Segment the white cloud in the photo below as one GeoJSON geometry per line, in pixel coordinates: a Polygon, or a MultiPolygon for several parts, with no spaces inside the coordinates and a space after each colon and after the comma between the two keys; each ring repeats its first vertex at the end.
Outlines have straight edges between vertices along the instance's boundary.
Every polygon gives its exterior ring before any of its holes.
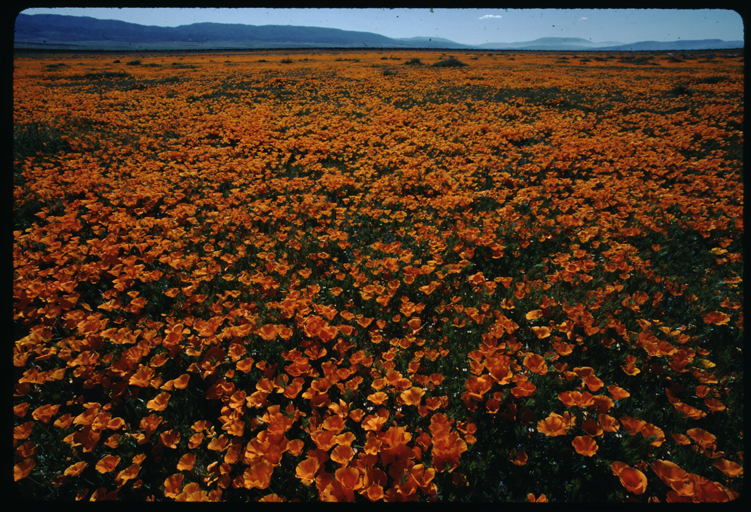
{"type": "Polygon", "coordinates": [[[500,15],[493,15],[489,14],[487,15],[481,16],[481,17],[477,19],[483,19],[498,18],[502,18],[502,16],[500,15]]]}
{"type": "Polygon", "coordinates": [[[578,19],[580,20],[588,20],[588,17],[582,17],[580,18],[578,19]]]}

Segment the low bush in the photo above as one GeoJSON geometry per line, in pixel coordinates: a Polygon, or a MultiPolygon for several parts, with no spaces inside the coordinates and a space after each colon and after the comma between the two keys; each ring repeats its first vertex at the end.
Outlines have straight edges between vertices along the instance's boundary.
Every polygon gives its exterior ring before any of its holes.
{"type": "Polygon", "coordinates": [[[467,64],[461,61],[452,56],[451,55],[448,59],[442,60],[432,64],[431,67],[460,67],[467,66],[467,64]]]}

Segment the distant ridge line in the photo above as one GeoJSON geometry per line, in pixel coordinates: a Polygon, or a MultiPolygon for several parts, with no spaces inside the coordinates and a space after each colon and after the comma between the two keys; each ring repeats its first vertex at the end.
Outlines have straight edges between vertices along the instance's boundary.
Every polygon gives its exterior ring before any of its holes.
{"type": "Polygon", "coordinates": [[[215,49],[221,50],[258,49],[370,48],[403,49],[509,50],[554,51],[639,51],[743,49],[744,41],[725,41],[717,39],[662,42],[646,41],[631,43],[597,43],[585,39],[572,37],[545,37],[530,41],[510,43],[487,43],[479,45],[466,45],[438,37],[389,38],[380,34],[329,28],[281,25],[263,25],[229,24],[202,22],[174,27],[148,26],[116,20],[102,20],[90,17],[43,14],[29,15],[20,13],[15,20],[14,47],[18,49],[29,48],[58,48],[62,45],[75,50],[158,50],[215,49]]]}

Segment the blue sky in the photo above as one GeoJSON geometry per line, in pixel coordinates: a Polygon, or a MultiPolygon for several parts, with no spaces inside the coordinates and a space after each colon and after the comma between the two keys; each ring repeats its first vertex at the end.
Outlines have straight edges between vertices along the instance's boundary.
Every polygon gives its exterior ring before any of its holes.
{"type": "Polygon", "coordinates": [[[542,37],[578,37],[597,42],[617,42],[694,40],[703,39],[743,40],[744,30],[742,17],[736,11],[717,9],[441,9],[387,9],[383,8],[351,9],[229,8],[66,8],[42,9],[25,9],[24,14],[59,14],[121,20],[145,25],[176,26],[201,22],[234,23],[253,25],[292,25],[326,27],[377,33],[392,38],[421,36],[446,38],[459,43],[474,45],[492,42],[510,42],[527,41],[542,37]]]}

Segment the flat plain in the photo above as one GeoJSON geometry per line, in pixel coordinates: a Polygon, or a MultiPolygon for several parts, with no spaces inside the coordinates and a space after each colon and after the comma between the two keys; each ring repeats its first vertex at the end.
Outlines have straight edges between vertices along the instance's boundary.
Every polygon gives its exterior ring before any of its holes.
{"type": "Polygon", "coordinates": [[[632,54],[378,51],[374,50],[107,54],[17,53],[13,71],[13,415],[15,492],[27,500],[304,501],[663,502],[735,500],[743,491],[743,165],[744,65],[742,51],[632,54]]]}

